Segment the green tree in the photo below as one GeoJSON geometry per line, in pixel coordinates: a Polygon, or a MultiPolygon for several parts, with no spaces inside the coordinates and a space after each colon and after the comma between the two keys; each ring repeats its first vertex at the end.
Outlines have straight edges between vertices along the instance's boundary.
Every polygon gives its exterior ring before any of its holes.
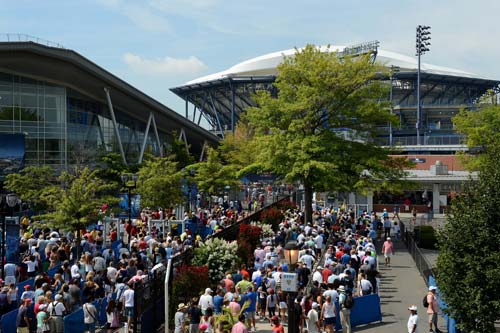
{"type": "MultiPolygon", "coordinates": [[[[453,122],[458,133],[465,134],[465,144],[473,151],[477,150],[483,153],[491,147],[496,147],[500,146],[500,106],[491,104],[481,104],[478,110],[471,110],[463,109],[453,118],[453,122]]],[[[462,153],[460,156],[462,161],[467,168],[471,170],[478,170],[488,157],[487,154],[466,154],[462,153]]]]}
{"type": "Polygon", "coordinates": [[[437,280],[442,297],[448,306],[445,311],[457,320],[459,327],[470,333],[482,333],[495,332],[494,322],[500,318],[500,287],[497,280],[500,275],[500,267],[498,263],[498,239],[500,239],[500,226],[498,222],[500,218],[500,169],[497,164],[500,159],[500,149],[497,145],[484,152],[478,180],[467,182],[464,192],[457,196],[452,203],[451,211],[444,226],[438,235],[439,256],[437,262],[437,280]]]}
{"type": "Polygon", "coordinates": [[[93,171],[87,167],[82,169],[74,169],[72,173],[66,172],[62,173],[58,180],[62,186],[56,186],[52,187],[52,192],[48,197],[49,207],[49,212],[38,217],[45,225],[63,230],[74,231],[79,242],[81,230],[97,222],[100,217],[98,212],[104,202],[110,206],[118,203],[119,199],[115,197],[106,195],[111,185],[98,177],[96,169],[93,171]]]}
{"type": "MultiPolygon", "coordinates": [[[[179,139],[174,139],[168,146],[165,152],[165,156],[166,156],[177,162],[178,171],[182,169],[189,165],[194,164],[195,160],[192,154],[190,154],[188,150],[189,146],[186,146],[185,142],[179,139]]],[[[173,136],[176,136],[175,132],[173,136]]]]}
{"type": "Polygon", "coordinates": [[[239,181],[236,174],[236,166],[228,163],[224,161],[219,150],[209,147],[206,152],[207,160],[190,166],[187,169],[193,169],[195,172],[193,179],[196,184],[200,192],[203,192],[209,195],[209,201],[211,201],[211,195],[218,195],[223,193],[226,186],[230,186],[232,188],[239,184],[239,181]]]}
{"type": "Polygon", "coordinates": [[[169,158],[166,157],[162,158],[154,158],[145,162],[138,172],[139,178],[137,190],[141,197],[141,206],[158,207],[174,206],[183,202],[183,197],[181,189],[182,183],[182,172],[178,171],[178,163],[169,158]]]}
{"type": "Polygon", "coordinates": [[[19,171],[19,173],[10,174],[6,176],[5,187],[7,189],[18,194],[22,201],[27,202],[33,210],[37,212],[48,209],[50,193],[54,190],[53,186],[56,181],[52,168],[48,166],[29,166],[19,171]]]}
{"type": "Polygon", "coordinates": [[[368,185],[372,189],[392,186],[397,183],[403,174],[401,166],[404,162],[391,160],[387,151],[373,143],[373,138],[377,135],[379,127],[396,120],[389,112],[389,104],[381,101],[387,100],[388,91],[387,85],[379,79],[388,73],[386,69],[373,63],[369,54],[356,57],[342,57],[333,52],[323,52],[317,47],[309,45],[301,50],[297,50],[294,57],[287,57],[278,67],[278,75],[274,84],[278,90],[277,99],[266,91],[261,91],[256,94],[256,102],[260,106],[248,109],[247,114],[250,126],[255,130],[253,143],[257,146],[256,162],[243,171],[253,170],[257,167],[271,171],[291,182],[300,182],[304,185],[305,195],[306,220],[312,220],[312,191],[366,189],[368,185]]]}

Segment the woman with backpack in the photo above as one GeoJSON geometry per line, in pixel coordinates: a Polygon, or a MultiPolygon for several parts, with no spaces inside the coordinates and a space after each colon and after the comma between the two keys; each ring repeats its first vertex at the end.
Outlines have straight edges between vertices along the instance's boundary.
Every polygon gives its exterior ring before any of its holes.
{"type": "Polygon", "coordinates": [[[350,310],[353,305],[353,299],[352,294],[348,293],[342,284],[338,289],[339,293],[340,319],[341,319],[342,331],[344,333],[351,333],[350,314],[350,310]]]}

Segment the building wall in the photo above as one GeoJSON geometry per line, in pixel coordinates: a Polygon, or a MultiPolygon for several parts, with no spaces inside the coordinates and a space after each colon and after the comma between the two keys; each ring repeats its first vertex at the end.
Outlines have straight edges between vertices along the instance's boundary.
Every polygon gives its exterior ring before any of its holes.
{"type": "MultiPolygon", "coordinates": [[[[93,161],[99,152],[112,151],[119,152],[117,140],[108,107],[81,94],[71,89],[42,81],[4,73],[0,73],[0,133],[14,134],[22,132],[25,136],[26,150],[25,161],[26,165],[49,165],[58,170],[62,170],[73,164],[85,164],[93,161]]],[[[144,138],[146,127],[147,115],[142,122],[130,117],[116,108],[115,114],[121,139],[125,154],[129,163],[137,162],[144,138]]],[[[145,150],[153,154],[159,155],[160,148],[154,137],[152,127],[150,129],[145,150]]],[[[161,145],[167,145],[171,137],[165,133],[159,132],[161,145]]]]}

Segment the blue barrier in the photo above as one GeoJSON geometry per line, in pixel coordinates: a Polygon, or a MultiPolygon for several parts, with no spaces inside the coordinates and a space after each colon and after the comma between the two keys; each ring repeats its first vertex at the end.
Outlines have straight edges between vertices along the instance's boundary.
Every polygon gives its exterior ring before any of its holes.
{"type": "MultiPolygon", "coordinates": [[[[459,331],[456,327],[456,321],[452,318],[447,315],[447,314],[443,313],[443,317],[447,324],[446,323],[448,333],[459,333],[459,331]]],[[[434,286],[438,288],[436,292],[438,296],[438,302],[440,309],[445,309],[448,305],[443,301],[439,295],[439,289],[436,282],[435,278],[433,276],[429,276],[428,283],[429,286],[434,286]]]]}
{"type": "Polygon", "coordinates": [[[48,270],[47,273],[51,278],[54,278],[54,276],[61,267],[61,264],[59,264],[54,267],[48,270]]]}
{"type": "Polygon", "coordinates": [[[143,313],[140,319],[141,321],[141,331],[146,332],[156,332],[159,327],[159,325],[165,321],[164,302],[164,297],[160,297],[162,298],[158,299],[154,306],[149,309],[143,313]],[[156,325],[158,327],[155,327],[155,323],[156,325]]]}
{"type": "Polygon", "coordinates": [[[17,297],[18,301],[20,301],[22,293],[26,290],[23,288],[27,285],[30,285],[32,291],[34,287],[34,278],[32,278],[21,282],[20,282],[16,284],[17,292],[17,297]]]}
{"type": "MultiPolygon", "coordinates": [[[[378,294],[373,294],[354,298],[355,302],[353,307],[350,312],[350,317],[351,327],[368,324],[374,322],[378,321],[382,321],[382,315],[380,302],[380,298],[378,294]]],[[[337,331],[343,330],[340,321],[340,308],[338,302],[336,302],[337,316],[336,327],[335,327],[337,331]]]]}
{"type": "MultiPolygon", "coordinates": [[[[74,312],[64,317],[64,332],[79,333],[85,333],[86,329],[84,322],[84,318],[83,309],[81,308],[74,312]]],[[[98,321],[99,323],[95,326],[104,325],[106,322],[106,316],[105,311],[107,300],[103,299],[102,301],[97,301],[93,302],[98,312],[98,321]],[[104,313],[102,310],[104,307],[104,313]]]]}
{"type": "Polygon", "coordinates": [[[12,311],[7,313],[2,316],[0,322],[1,320],[2,333],[16,333],[17,329],[16,324],[18,309],[16,309],[12,311]]]}

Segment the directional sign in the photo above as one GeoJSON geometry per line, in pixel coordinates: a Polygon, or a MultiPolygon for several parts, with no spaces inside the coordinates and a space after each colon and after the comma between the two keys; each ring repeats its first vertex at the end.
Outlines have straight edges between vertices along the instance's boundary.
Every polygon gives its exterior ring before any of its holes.
{"type": "Polygon", "coordinates": [[[287,273],[283,272],[281,278],[281,287],[282,291],[289,292],[297,292],[298,280],[298,278],[297,273],[287,273]]]}

